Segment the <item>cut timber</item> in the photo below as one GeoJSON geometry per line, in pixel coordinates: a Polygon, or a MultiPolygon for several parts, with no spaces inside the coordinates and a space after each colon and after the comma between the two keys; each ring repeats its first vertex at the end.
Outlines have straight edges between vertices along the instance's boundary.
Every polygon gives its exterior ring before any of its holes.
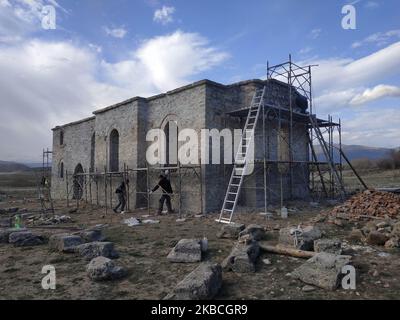
{"type": "Polygon", "coordinates": [[[316,253],[315,252],[299,250],[300,249],[294,249],[286,247],[279,245],[275,246],[266,244],[267,243],[259,242],[260,249],[265,251],[268,252],[278,254],[291,256],[301,258],[309,258],[313,257],[316,253]]]}

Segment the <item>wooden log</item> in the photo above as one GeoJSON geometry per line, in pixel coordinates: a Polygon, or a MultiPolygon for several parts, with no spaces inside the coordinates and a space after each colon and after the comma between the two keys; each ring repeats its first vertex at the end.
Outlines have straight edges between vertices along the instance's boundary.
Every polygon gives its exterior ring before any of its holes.
{"type": "Polygon", "coordinates": [[[275,246],[266,244],[267,243],[259,242],[260,249],[270,253],[273,253],[282,255],[286,255],[301,258],[310,258],[312,257],[317,253],[313,252],[290,248],[279,245],[275,246]]]}

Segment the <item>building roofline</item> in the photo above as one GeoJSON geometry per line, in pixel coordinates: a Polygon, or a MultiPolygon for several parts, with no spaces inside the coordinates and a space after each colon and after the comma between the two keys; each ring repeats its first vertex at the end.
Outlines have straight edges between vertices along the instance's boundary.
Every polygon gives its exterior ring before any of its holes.
{"type": "Polygon", "coordinates": [[[80,120],[68,123],[64,125],[54,127],[54,128],[50,130],[55,130],[62,129],[66,127],[75,125],[80,124],[86,122],[88,122],[95,119],[95,116],[91,116],[93,117],[88,117],[80,120]]]}
{"type": "Polygon", "coordinates": [[[278,83],[282,85],[287,86],[288,84],[278,80],[274,79],[264,79],[266,80],[258,79],[253,79],[241,81],[226,85],[208,79],[204,79],[169,91],[148,97],[147,98],[138,96],[134,97],[112,105],[93,111],[94,116],[81,120],[73,122],[60,126],[56,126],[53,130],[54,130],[77,124],[88,121],[93,120],[97,114],[100,114],[117,108],[128,104],[137,101],[151,101],[160,98],[164,97],[197,87],[203,85],[209,85],[217,87],[229,89],[230,88],[246,85],[252,83],[257,83],[262,84],[268,81],[272,81],[278,83]]]}

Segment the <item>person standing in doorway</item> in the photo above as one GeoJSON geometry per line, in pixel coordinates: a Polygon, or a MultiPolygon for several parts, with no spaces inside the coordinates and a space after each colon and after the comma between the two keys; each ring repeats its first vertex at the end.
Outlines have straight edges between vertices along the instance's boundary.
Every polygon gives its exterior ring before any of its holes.
{"type": "MultiPolygon", "coordinates": [[[[119,211],[116,211],[120,208],[121,209],[120,213],[123,214],[125,213],[126,199],[127,196],[126,185],[124,181],[122,181],[120,185],[116,190],[115,193],[117,194],[118,200],[118,205],[112,210],[116,213],[119,211]]],[[[125,182],[128,184],[129,183],[129,179],[125,182]]]]}
{"type": "Polygon", "coordinates": [[[164,202],[166,202],[167,210],[168,210],[168,214],[174,213],[171,203],[171,196],[173,192],[170,181],[167,177],[162,174],[159,177],[159,181],[157,185],[150,191],[150,194],[154,192],[160,187],[162,191],[162,195],[159,201],[159,208],[157,214],[159,215],[161,214],[163,210],[164,202]]]}

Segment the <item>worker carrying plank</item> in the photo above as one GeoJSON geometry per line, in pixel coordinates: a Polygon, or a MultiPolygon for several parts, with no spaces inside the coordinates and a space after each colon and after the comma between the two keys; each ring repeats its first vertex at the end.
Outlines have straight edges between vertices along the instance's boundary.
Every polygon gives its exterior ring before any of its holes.
{"type": "Polygon", "coordinates": [[[167,210],[168,208],[168,213],[170,214],[174,212],[172,208],[171,201],[171,197],[173,194],[173,192],[170,181],[165,175],[161,174],[159,176],[159,181],[157,185],[149,192],[151,194],[157,190],[157,189],[161,188],[162,192],[162,195],[159,201],[159,208],[157,214],[159,215],[161,214],[163,210],[164,202],[166,202],[167,210]]]}

